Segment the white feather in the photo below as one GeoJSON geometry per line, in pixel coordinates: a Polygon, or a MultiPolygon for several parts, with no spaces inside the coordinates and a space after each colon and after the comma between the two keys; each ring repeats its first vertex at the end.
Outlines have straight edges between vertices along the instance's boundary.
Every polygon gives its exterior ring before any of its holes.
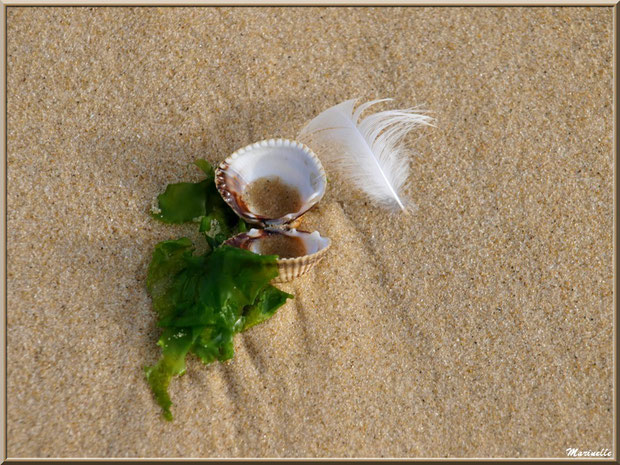
{"type": "Polygon", "coordinates": [[[405,211],[407,202],[402,193],[406,184],[409,172],[409,156],[401,141],[409,131],[417,127],[425,125],[431,126],[432,118],[411,109],[383,111],[372,114],[359,121],[361,113],[373,105],[390,99],[375,100],[362,104],[355,108],[356,98],[334,106],[322,112],[307,124],[299,133],[299,140],[307,144],[321,157],[341,170],[344,175],[373,200],[386,207],[405,211]]]}

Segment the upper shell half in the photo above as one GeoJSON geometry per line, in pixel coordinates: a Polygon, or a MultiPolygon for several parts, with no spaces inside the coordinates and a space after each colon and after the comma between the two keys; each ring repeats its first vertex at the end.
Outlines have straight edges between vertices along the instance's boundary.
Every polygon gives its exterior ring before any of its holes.
{"type": "Polygon", "coordinates": [[[223,198],[237,214],[247,222],[263,226],[282,225],[290,223],[311,208],[323,197],[326,187],[326,175],[319,159],[309,148],[298,142],[282,139],[271,139],[252,144],[236,151],[220,164],[215,173],[216,186],[223,198]]]}

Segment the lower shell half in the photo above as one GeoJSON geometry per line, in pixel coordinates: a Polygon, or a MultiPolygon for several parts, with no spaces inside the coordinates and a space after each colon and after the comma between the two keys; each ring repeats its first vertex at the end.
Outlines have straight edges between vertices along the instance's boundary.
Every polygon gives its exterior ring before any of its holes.
{"type": "Polygon", "coordinates": [[[273,281],[277,283],[288,282],[299,276],[303,275],[319,263],[324,257],[331,244],[330,238],[323,237],[316,231],[311,233],[294,229],[282,229],[268,228],[266,229],[252,229],[245,233],[239,234],[228,240],[224,244],[245,249],[263,255],[279,255],[277,262],[279,274],[273,281]]]}

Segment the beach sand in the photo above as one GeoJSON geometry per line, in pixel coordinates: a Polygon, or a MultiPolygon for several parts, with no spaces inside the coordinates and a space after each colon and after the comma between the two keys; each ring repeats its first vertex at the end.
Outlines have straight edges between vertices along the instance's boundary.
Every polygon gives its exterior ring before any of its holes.
{"type": "Polygon", "coordinates": [[[8,8],[8,111],[7,454],[16,457],[565,457],[568,448],[613,450],[613,342],[613,9],[605,8],[8,8]],[[304,218],[304,227],[333,239],[328,257],[307,275],[279,287],[295,295],[272,319],[236,337],[234,360],[207,366],[189,356],[186,374],[170,383],[175,422],[164,422],[144,378],[142,367],[159,359],[158,328],[145,287],[145,275],[155,243],[187,235],[205,250],[195,225],[166,225],[149,218],[150,207],[168,183],[201,180],[201,172],[190,163],[200,157],[217,164],[237,148],[270,137],[294,138],[305,123],[329,106],[351,98],[395,98],[377,109],[420,106],[432,112],[437,124],[407,137],[413,151],[407,195],[416,207],[411,215],[393,214],[375,206],[327,165],[328,191],[319,205],[304,218]]]}

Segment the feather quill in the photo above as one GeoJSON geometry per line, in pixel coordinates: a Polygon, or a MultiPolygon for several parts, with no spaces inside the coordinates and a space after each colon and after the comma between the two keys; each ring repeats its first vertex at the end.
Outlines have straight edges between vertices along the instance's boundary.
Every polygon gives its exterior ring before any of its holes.
{"type": "Polygon", "coordinates": [[[361,114],[372,105],[393,99],[380,99],[364,103],[355,108],[357,99],[352,99],[334,106],[322,112],[307,124],[299,133],[299,140],[305,143],[337,168],[372,200],[387,208],[406,211],[407,201],[404,197],[403,192],[409,173],[409,157],[402,140],[410,130],[422,126],[432,126],[432,118],[412,109],[381,111],[367,116],[360,121],[361,114]]]}

